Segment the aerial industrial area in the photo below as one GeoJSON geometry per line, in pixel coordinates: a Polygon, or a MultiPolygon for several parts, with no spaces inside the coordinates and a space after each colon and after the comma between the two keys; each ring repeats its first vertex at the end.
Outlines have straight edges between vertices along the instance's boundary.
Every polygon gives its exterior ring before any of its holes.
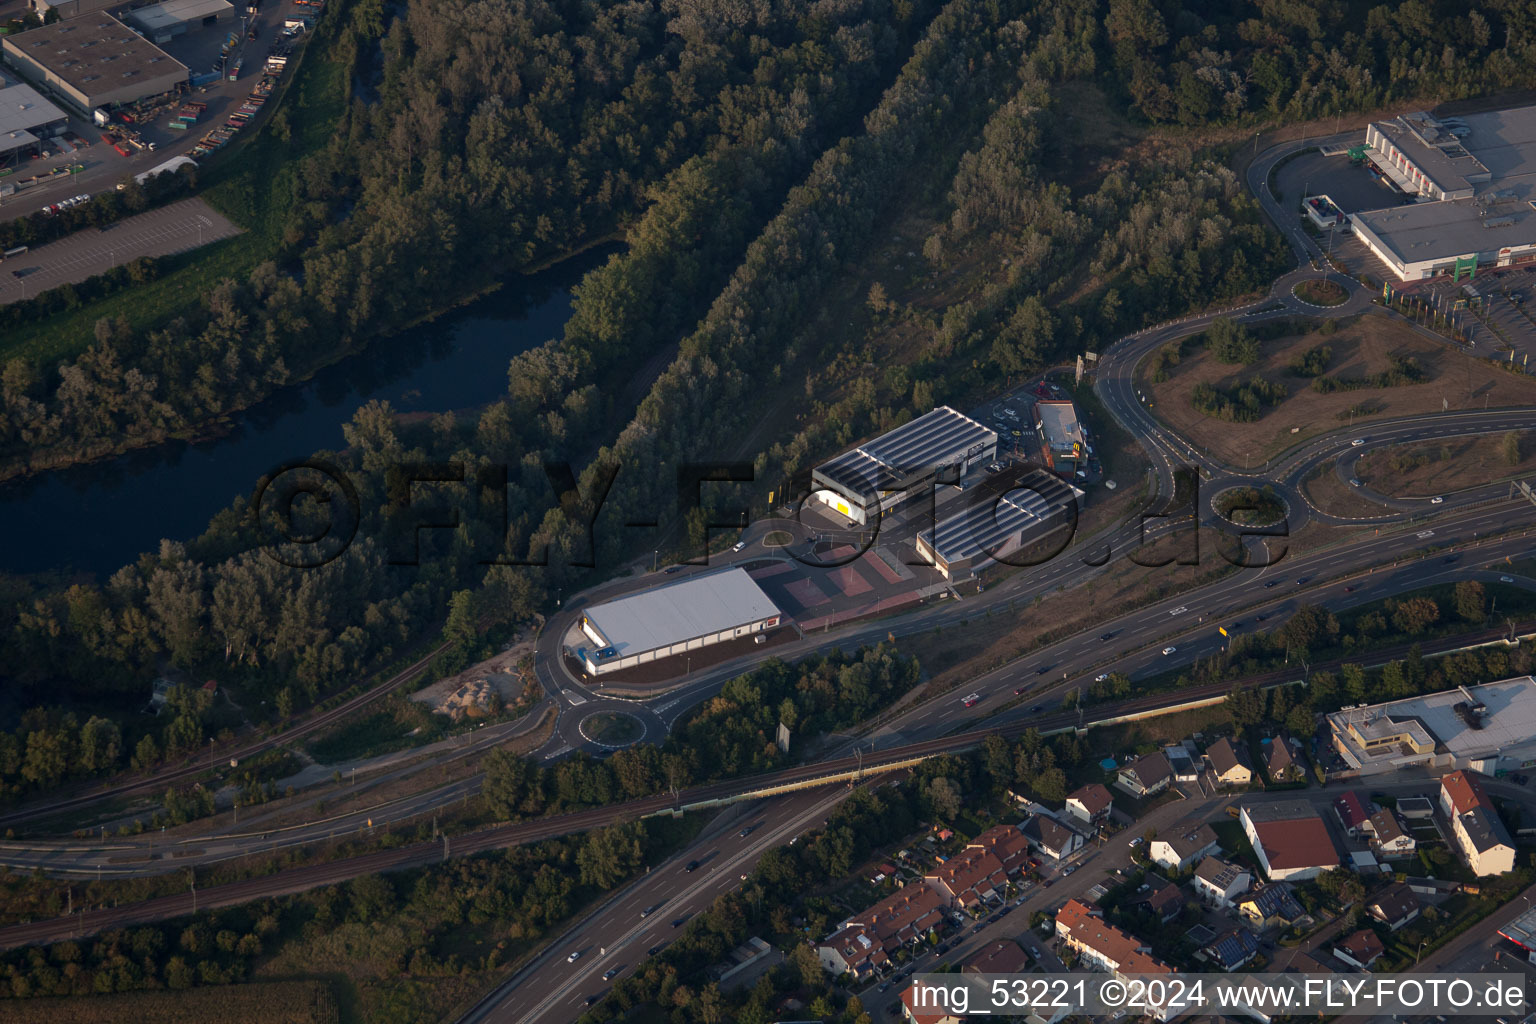
{"type": "Polygon", "coordinates": [[[1536,1004],[1536,306],[1536,21],[1514,0],[1447,9],[1421,3],[987,2],[564,5],[508,0],[0,0],[0,857],[0,1021],[331,1024],[648,1024],[1371,1019],[1372,1024],[1532,1024],[1536,1004]]]}

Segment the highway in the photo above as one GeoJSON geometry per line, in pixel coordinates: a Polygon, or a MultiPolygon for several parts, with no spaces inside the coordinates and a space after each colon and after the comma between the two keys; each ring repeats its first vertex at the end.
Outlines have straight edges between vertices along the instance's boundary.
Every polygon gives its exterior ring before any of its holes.
{"type": "MultiPolygon", "coordinates": [[[[906,759],[971,748],[990,732],[1063,729],[1228,692],[1231,682],[1143,696],[1078,712],[1059,710],[1063,696],[1111,669],[1143,681],[1220,650],[1219,624],[1234,632],[1265,631],[1305,601],[1341,608],[1444,580],[1499,578],[1498,563],[1530,553],[1536,506],[1503,498],[1507,488],[1490,486],[1447,496],[1443,506],[1382,497],[1383,517],[1343,521],[1307,506],[1296,484],[1317,466],[1406,441],[1536,426],[1536,410],[1471,411],[1370,424],[1366,446],[1341,431],[1303,443],[1257,475],[1240,473],[1200,454],[1156,422],[1134,390],[1135,365],[1166,341],[1202,330],[1217,314],[1206,314],[1133,334],[1106,352],[1095,387],[1113,416],[1147,447],[1157,495],[1171,495],[1176,469],[1192,463],[1215,481],[1275,481],[1300,520],[1378,528],[1272,564],[1243,568],[1082,629],[964,685],[982,698],[968,709],[954,692],[911,706],[879,723],[826,760],[753,779],[726,781],[621,805],[485,829],[446,840],[375,852],[126,907],[88,910],[73,917],[0,929],[0,947],[42,943],[113,927],[299,891],[368,873],[420,866],[444,858],[535,841],[686,806],[740,798],[770,785],[817,784],[858,770],[873,776],[906,759]]],[[[639,879],[574,928],[472,1011],[467,1020],[499,1019],[515,1003],[526,1020],[568,1020],[607,985],[601,974],[631,967],[667,930],[638,911],[661,902],[660,918],[697,911],[751,868],[763,851],[802,831],[843,795],[837,787],[768,798],[750,810],[728,812],[683,854],[639,879]],[[713,843],[708,869],[697,875],[677,867],[713,843]],[[730,831],[730,821],[761,822],[747,837],[730,831]],[[591,955],[589,936],[599,934],[606,953],[591,955]],[[541,1000],[531,1005],[518,993],[524,986],[541,1000]]],[[[772,656],[790,658],[948,627],[987,614],[1030,614],[1035,599],[1097,579],[1144,543],[1141,521],[1112,525],[1044,565],[1014,574],[979,594],[926,605],[905,614],[818,633],[702,671],[643,700],[602,691],[568,675],[560,659],[560,640],[586,602],[653,585],[656,574],[607,583],[570,599],[546,625],[535,653],[535,672],[559,712],[556,734],[539,755],[548,760],[591,746],[580,724],[598,710],[621,710],[639,717],[651,742],[731,677],[772,656]]],[[[315,842],[421,817],[476,793],[481,780],[473,777],[317,822],[266,832],[216,830],[191,838],[134,837],[107,844],[25,841],[0,843],[0,863],[75,878],[158,874],[315,842]]],[[[275,737],[216,752],[169,771],[13,813],[0,823],[24,821],[105,798],[149,791],[328,726],[420,672],[428,657],[386,683],[275,737]]],[[[1280,278],[1270,296],[1226,315],[1317,315],[1289,294],[1294,282],[1318,275],[1305,267],[1280,278]]],[[[1498,628],[1423,646],[1427,654],[1471,642],[1494,642],[1509,630],[1498,628]]],[[[763,558],[762,536],[781,521],[755,523],[737,562],[763,558]]],[[[1304,232],[1271,209],[1302,260],[1316,253],[1304,232]]],[[[1248,685],[1290,681],[1323,663],[1254,676],[1248,685]]],[[[1361,288],[1350,286],[1349,311],[1370,308],[1361,288]]],[[[497,741],[494,733],[473,742],[477,752],[497,741]]],[[[1512,626],[1517,635],[1536,630],[1531,622],[1512,626]]],[[[1211,518],[1204,508],[1185,527],[1211,518]]]]}

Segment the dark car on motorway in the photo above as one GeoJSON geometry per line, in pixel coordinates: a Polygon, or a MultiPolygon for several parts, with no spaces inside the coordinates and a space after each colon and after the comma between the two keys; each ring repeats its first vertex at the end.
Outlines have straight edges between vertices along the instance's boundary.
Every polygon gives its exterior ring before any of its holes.
{"type": "Polygon", "coordinates": [[[1282,581],[1276,580],[1272,580],[1265,583],[1265,588],[1271,588],[1278,585],[1282,581]]]}
{"type": "Polygon", "coordinates": [[[1044,711],[1044,705],[1036,705],[1029,709],[1030,713],[1038,713],[1044,711]]]}
{"type": "Polygon", "coordinates": [[[675,919],[671,923],[672,927],[676,928],[681,926],[687,922],[689,918],[686,915],[675,919]]]}
{"type": "Polygon", "coordinates": [[[1304,576],[1302,577],[1298,577],[1295,581],[1295,585],[1304,585],[1310,580],[1310,576],[1304,576]]]}
{"type": "Polygon", "coordinates": [[[690,873],[695,871],[700,866],[700,862],[696,860],[690,862],[685,866],[685,871],[690,873]]]}
{"type": "Polygon", "coordinates": [[[678,572],[682,570],[683,566],[671,566],[664,570],[664,574],[673,574],[678,572]]]}
{"type": "Polygon", "coordinates": [[[1115,636],[1114,632],[1107,632],[1103,634],[1099,638],[1101,642],[1106,642],[1110,640],[1115,636]]]}

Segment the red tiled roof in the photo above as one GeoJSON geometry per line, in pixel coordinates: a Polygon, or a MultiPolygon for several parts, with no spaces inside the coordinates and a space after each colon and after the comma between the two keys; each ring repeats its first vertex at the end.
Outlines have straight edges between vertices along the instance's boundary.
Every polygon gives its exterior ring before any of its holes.
{"type": "Polygon", "coordinates": [[[1023,974],[1029,966],[1029,958],[1015,941],[1004,939],[990,943],[964,962],[962,968],[963,972],[977,974],[1023,974]]]}
{"type": "Polygon", "coordinates": [[[1287,869],[1317,866],[1336,866],[1339,862],[1338,855],[1324,822],[1315,816],[1295,819],[1254,822],[1254,828],[1262,846],[1268,863],[1272,869],[1287,869]]]}
{"type": "Polygon", "coordinates": [[[982,849],[991,853],[1010,874],[1027,866],[1029,845],[1027,839],[1019,828],[1013,825],[997,825],[978,835],[974,841],[967,846],[967,850],[982,849]]]}
{"type": "Polygon", "coordinates": [[[1348,828],[1358,828],[1370,817],[1357,794],[1352,790],[1345,793],[1333,801],[1333,807],[1343,823],[1348,828]]]}
{"type": "Polygon", "coordinates": [[[1076,801],[1081,804],[1090,816],[1097,816],[1112,805],[1112,795],[1104,785],[1097,783],[1090,783],[1073,792],[1067,797],[1067,801],[1076,801]]]}
{"type": "Polygon", "coordinates": [[[1141,940],[1105,922],[1085,905],[1075,899],[1068,902],[1057,915],[1057,925],[1063,924],[1063,918],[1067,918],[1070,940],[1093,951],[1116,964],[1119,971],[1126,974],[1147,974],[1172,973],[1173,969],[1142,950],[1146,946],[1141,940]]]}
{"type": "Polygon", "coordinates": [[[1488,799],[1475,773],[1459,770],[1442,777],[1442,789],[1449,798],[1457,815],[1464,814],[1479,806],[1489,807],[1488,799]]]}
{"type": "Polygon", "coordinates": [[[1373,930],[1362,929],[1350,935],[1338,946],[1349,954],[1357,963],[1366,964],[1384,953],[1384,946],[1373,930]]]}

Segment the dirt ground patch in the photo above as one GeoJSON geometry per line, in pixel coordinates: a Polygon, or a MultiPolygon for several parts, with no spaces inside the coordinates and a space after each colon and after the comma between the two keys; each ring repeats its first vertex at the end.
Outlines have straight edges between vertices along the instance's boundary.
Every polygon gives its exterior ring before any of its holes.
{"type": "Polygon", "coordinates": [[[1377,419],[1439,413],[1444,399],[1450,410],[1536,405],[1536,380],[1509,373],[1414,332],[1408,326],[1377,316],[1363,316],[1343,324],[1331,335],[1316,331],[1261,342],[1261,358],[1249,367],[1219,363],[1202,348],[1188,346],[1179,364],[1169,368],[1167,381],[1152,384],[1146,362],[1138,374],[1138,387],[1155,396],[1151,409],[1166,425],[1201,448],[1235,466],[1258,467],[1305,439],[1377,419]],[[1233,422],[1199,413],[1190,402],[1196,385],[1204,383],[1226,390],[1255,376],[1284,385],[1289,396],[1254,422],[1233,422]],[[1415,358],[1425,373],[1424,382],[1406,386],[1336,391],[1326,394],[1313,390],[1310,379],[1293,374],[1288,367],[1294,357],[1323,344],[1333,351],[1325,373],[1343,381],[1388,371],[1392,356],[1415,358]],[[1363,406],[1371,412],[1350,418],[1349,409],[1363,406]]]}
{"type": "Polygon", "coordinates": [[[1338,478],[1333,462],[1327,462],[1302,484],[1302,490],[1315,508],[1327,514],[1350,518],[1372,518],[1392,515],[1392,510],[1361,495],[1353,488],[1338,478]]]}
{"type": "Polygon", "coordinates": [[[1458,438],[1402,446],[1361,459],[1357,467],[1357,478],[1382,493],[1398,497],[1429,496],[1448,493],[1512,477],[1521,478],[1536,472],[1536,432],[1520,431],[1522,459],[1512,466],[1504,456],[1503,434],[1458,438]]]}
{"type": "Polygon", "coordinates": [[[455,675],[443,678],[410,695],[411,699],[429,705],[434,711],[448,715],[454,719],[482,717],[493,713],[487,697],[493,694],[499,696],[503,708],[514,708],[525,695],[532,678],[531,673],[525,676],[518,663],[532,656],[534,642],[531,634],[526,637],[519,636],[502,652],[455,675]]]}

